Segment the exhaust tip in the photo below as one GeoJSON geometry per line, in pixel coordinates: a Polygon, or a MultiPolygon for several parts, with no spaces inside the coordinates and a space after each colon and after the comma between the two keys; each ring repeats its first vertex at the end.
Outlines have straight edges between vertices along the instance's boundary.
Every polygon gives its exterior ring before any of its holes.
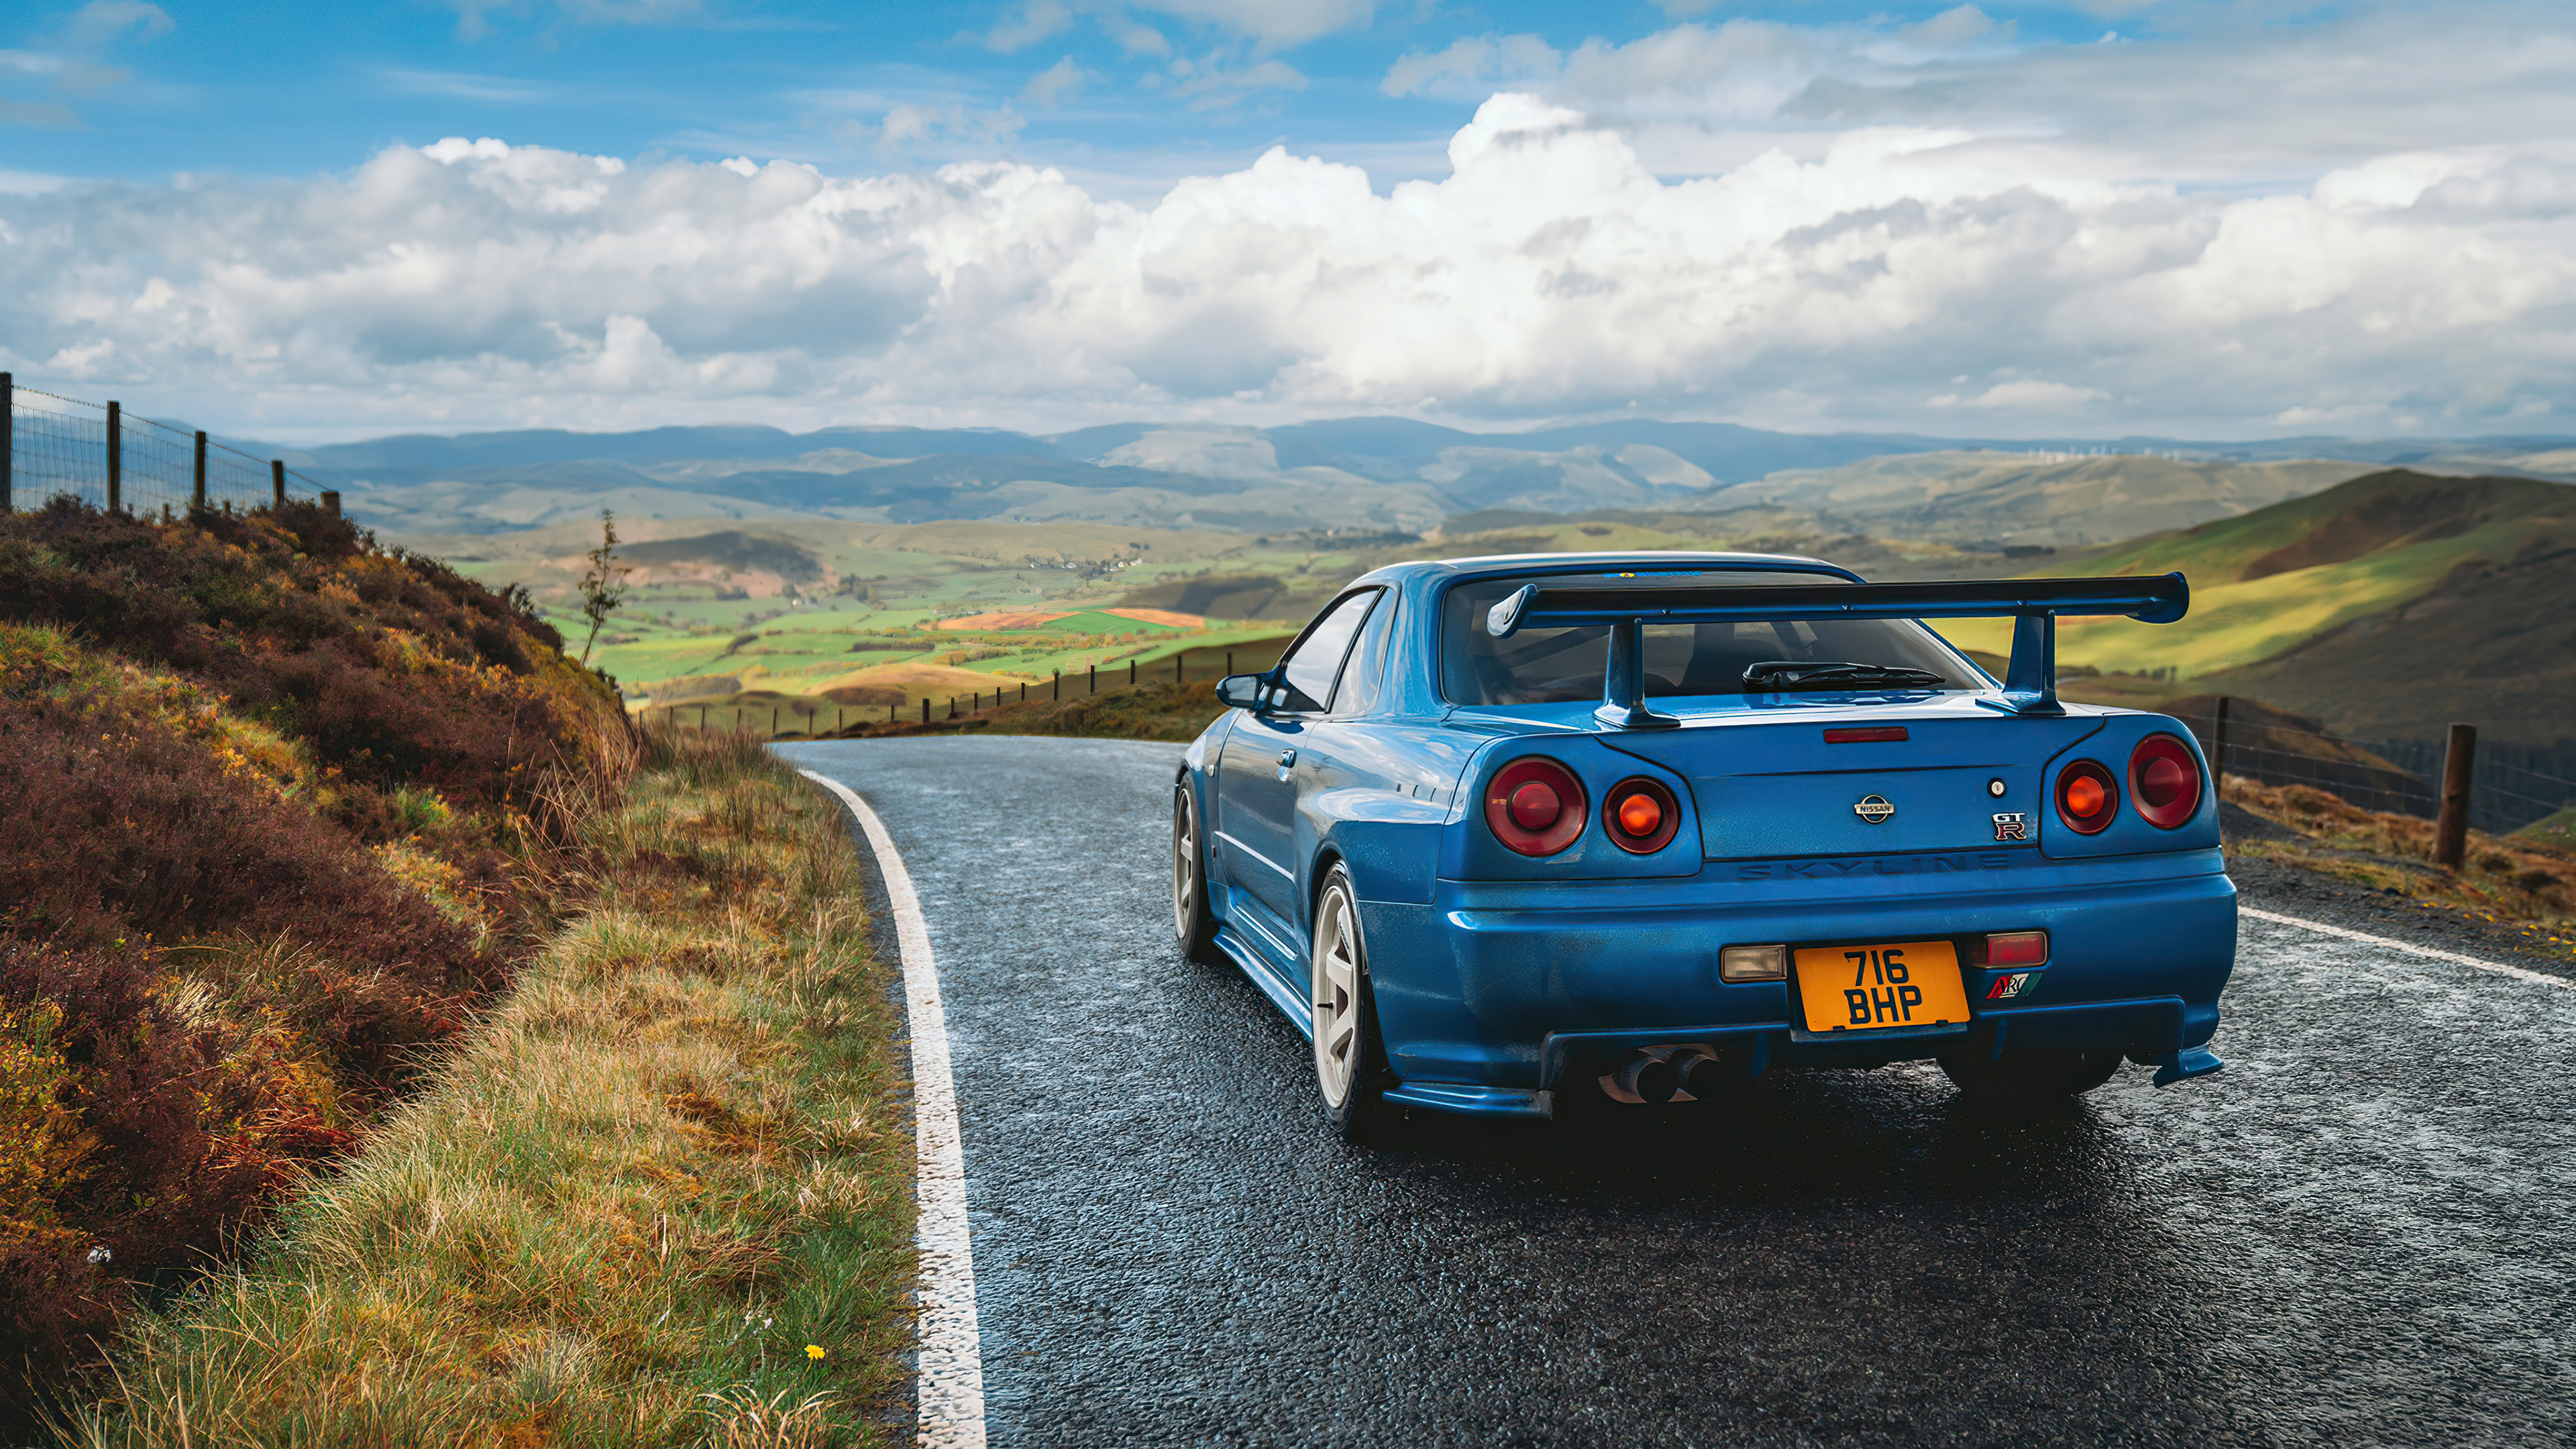
{"type": "Polygon", "coordinates": [[[1742,1072],[1715,1056],[1695,1055],[1682,1062],[1677,1075],[1679,1088],[1697,1100],[1708,1101],[1723,1095],[1731,1088],[1744,1080],[1742,1072]]]}
{"type": "Polygon", "coordinates": [[[1659,1104],[1671,1101],[1680,1086],[1680,1071],[1672,1064],[1641,1051],[1635,1054],[1619,1068],[1614,1077],[1619,1088],[1647,1103],[1659,1104]]]}

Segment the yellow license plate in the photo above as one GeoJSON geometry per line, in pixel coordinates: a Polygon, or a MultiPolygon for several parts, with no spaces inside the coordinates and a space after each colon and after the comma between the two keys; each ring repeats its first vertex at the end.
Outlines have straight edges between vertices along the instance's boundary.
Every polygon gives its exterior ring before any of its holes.
{"type": "Polygon", "coordinates": [[[1970,1016],[1954,947],[1948,941],[1919,941],[1881,945],[1807,948],[1795,952],[1796,975],[1809,1031],[1827,1033],[1966,1023],[1970,1016]]]}

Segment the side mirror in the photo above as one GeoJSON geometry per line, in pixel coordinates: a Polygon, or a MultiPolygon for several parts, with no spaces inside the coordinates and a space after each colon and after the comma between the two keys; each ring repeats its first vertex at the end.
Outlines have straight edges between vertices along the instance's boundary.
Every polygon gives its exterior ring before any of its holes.
{"type": "Polygon", "coordinates": [[[1259,709],[1265,684],[1265,676],[1258,674],[1238,674],[1225,677],[1217,684],[1215,692],[1219,702],[1232,707],[1248,709],[1259,709]]]}

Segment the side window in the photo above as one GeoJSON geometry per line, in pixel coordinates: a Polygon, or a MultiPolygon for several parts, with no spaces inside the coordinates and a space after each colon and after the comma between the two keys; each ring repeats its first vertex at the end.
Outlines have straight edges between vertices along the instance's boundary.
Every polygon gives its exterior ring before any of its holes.
{"type": "Polygon", "coordinates": [[[1279,666],[1286,694],[1280,707],[1295,712],[1319,712],[1330,706],[1334,685],[1352,643],[1380,591],[1372,589],[1346,596],[1334,604],[1315,622],[1279,666]]]}
{"type": "Polygon", "coordinates": [[[1345,668],[1330,707],[1333,715],[1354,716],[1368,713],[1376,707],[1383,693],[1394,623],[1400,608],[1400,596],[1390,591],[1369,616],[1345,668]]]}

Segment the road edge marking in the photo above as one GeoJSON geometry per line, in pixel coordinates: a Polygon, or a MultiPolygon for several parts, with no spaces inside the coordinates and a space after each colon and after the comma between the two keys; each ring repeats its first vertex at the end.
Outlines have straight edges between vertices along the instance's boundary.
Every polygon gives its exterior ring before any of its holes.
{"type": "Polygon", "coordinates": [[[982,1449],[986,1442],[983,1376],[960,1126],[951,1069],[951,1052],[935,963],[918,897],[907,870],[880,816],[846,785],[811,770],[797,772],[837,796],[857,820],[874,854],[895,920],[910,1028],[917,1143],[917,1241],[920,1257],[917,1332],[916,1443],[934,1449],[982,1449]]]}
{"type": "Polygon", "coordinates": [[[2515,979],[2576,991],[2576,981],[2485,959],[2418,945],[2386,937],[2267,911],[2239,904],[2239,914],[2270,922],[2295,926],[2328,935],[2389,948],[2419,956],[2472,967],[2515,979]]]}

